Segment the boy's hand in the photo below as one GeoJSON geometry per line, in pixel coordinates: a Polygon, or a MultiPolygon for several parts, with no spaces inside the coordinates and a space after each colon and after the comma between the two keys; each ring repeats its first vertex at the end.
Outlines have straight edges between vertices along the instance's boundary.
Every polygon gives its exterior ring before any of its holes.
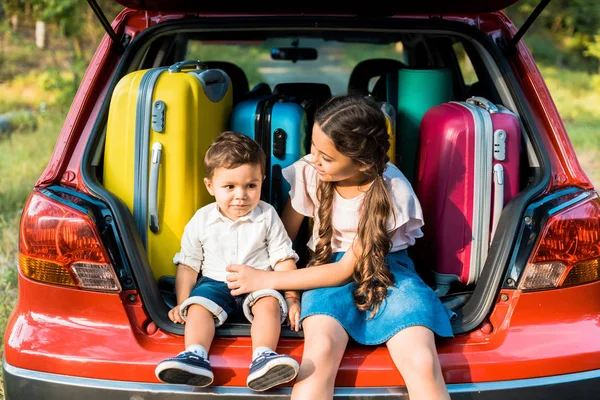
{"type": "Polygon", "coordinates": [[[286,302],[288,306],[288,323],[291,329],[297,332],[301,329],[300,320],[300,302],[293,297],[291,298],[286,298],[286,302]]]}
{"type": "Polygon", "coordinates": [[[168,313],[168,315],[171,320],[172,321],[176,323],[185,324],[185,322],[181,316],[179,312],[179,305],[177,305],[171,309],[168,313]]]}

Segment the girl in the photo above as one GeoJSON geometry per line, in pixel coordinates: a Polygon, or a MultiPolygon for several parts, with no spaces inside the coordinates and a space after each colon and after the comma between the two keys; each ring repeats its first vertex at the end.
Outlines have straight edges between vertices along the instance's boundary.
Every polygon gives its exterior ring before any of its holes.
{"type": "Polygon", "coordinates": [[[330,399],[333,395],[335,378],[349,337],[362,344],[386,344],[394,362],[404,378],[411,399],[449,399],[443,379],[434,341],[434,334],[444,337],[453,337],[450,320],[455,314],[443,306],[431,288],[424,283],[416,272],[406,249],[422,236],[423,218],[420,205],[410,184],[401,172],[388,161],[389,142],[384,113],[372,100],[354,96],[341,96],[332,99],[316,112],[310,154],[284,170],[284,177],[291,184],[290,198],[282,217],[286,229],[293,241],[305,215],[314,218],[313,233],[307,245],[314,255],[308,268],[275,273],[263,271],[240,265],[229,266],[228,285],[234,295],[267,288],[279,290],[307,290],[302,294],[301,321],[305,334],[304,352],[297,380],[292,391],[292,399],[330,399]]]}

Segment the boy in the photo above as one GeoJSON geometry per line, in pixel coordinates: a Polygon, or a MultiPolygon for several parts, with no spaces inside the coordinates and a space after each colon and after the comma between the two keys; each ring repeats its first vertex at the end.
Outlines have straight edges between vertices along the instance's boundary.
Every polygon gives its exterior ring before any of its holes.
{"type": "Polygon", "coordinates": [[[204,387],[212,384],[213,374],[207,356],[217,327],[223,324],[230,314],[242,311],[252,324],[251,332],[253,352],[247,384],[252,390],[263,391],[294,379],[299,369],[298,363],[290,356],[277,354],[273,351],[278,343],[281,327],[288,314],[291,328],[298,331],[300,311],[297,292],[284,292],[285,298],[275,290],[263,290],[244,296],[232,296],[226,282],[226,267],[231,264],[246,264],[258,269],[295,270],[298,258],[281,220],[272,206],[260,200],[262,182],[265,176],[265,153],[255,141],[237,132],[224,132],[213,143],[207,152],[204,161],[206,188],[216,201],[198,210],[185,227],[180,250],[172,260],[178,265],[176,276],[176,293],[178,305],[169,311],[171,321],[185,324],[185,350],[175,357],[164,360],[155,369],[156,376],[166,383],[181,383],[204,387]],[[197,282],[200,271],[203,277],[197,282]]]}

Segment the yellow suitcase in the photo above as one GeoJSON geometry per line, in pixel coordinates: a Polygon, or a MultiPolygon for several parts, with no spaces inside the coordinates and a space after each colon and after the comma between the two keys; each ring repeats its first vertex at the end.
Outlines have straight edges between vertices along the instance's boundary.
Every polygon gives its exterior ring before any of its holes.
{"type": "Polygon", "coordinates": [[[379,102],[380,106],[386,117],[386,124],[388,131],[390,146],[387,154],[388,154],[391,163],[395,165],[396,163],[396,113],[394,107],[390,103],[384,102],[379,102]]]}
{"type": "Polygon", "coordinates": [[[179,251],[184,227],[198,209],[215,200],[207,191],[204,184],[203,156],[216,136],[226,129],[232,109],[232,84],[226,73],[219,69],[208,69],[198,60],[180,62],[172,66],[136,71],[124,76],[116,86],[112,96],[109,111],[106,135],[103,176],[105,187],[120,198],[132,212],[139,233],[145,246],[155,279],[165,275],[174,275],[176,268],[172,261],[174,254],[179,251]]]}

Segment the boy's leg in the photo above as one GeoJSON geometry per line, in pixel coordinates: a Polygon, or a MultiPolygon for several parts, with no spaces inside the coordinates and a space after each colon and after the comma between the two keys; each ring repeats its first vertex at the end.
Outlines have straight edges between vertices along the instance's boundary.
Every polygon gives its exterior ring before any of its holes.
{"type": "Polygon", "coordinates": [[[193,345],[202,345],[208,354],[215,334],[215,330],[214,315],[203,306],[196,304],[192,304],[188,309],[188,314],[185,329],[185,348],[188,349],[193,345]]]}
{"type": "Polygon", "coordinates": [[[278,343],[281,329],[280,305],[278,300],[273,297],[269,296],[260,298],[251,309],[254,316],[251,328],[251,332],[253,352],[260,347],[266,347],[274,351],[278,343]]]}
{"type": "Polygon", "coordinates": [[[160,380],[167,383],[181,384],[185,384],[202,387],[208,386],[213,382],[214,376],[208,360],[208,351],[214,337],[215,330],[214,315],[207,309],[203,306],[198,304],[191,304],[187,309],[187,314],[185,330],[185,350],[176,356],[162,361],[157,367],[155,373],[160,380]]]}
{"type": "Polygon", "coordinates": [[[257,391],[263,391],[292,380],[296,377],[299,369],[298,363],[291,356],[277,354],[274,350],[277,346],[281,330],[282,318],[282,305],[281,301],[286,302],[278,292],[273,291],[273,295],[264,295],[252,301],[251,310],[253,317],[251,331],[253,346],[253,358],[247,380],[248,387],[257,391]]]}
{"type": "Polygon", "coordinates": [[[155,374],[162,382],[181,384],[186,384],[203,387],[211,384],[214,378],[208,357],[208,352],[215,334],[215,327],[223,323],[232,311],[231,304],[233,300],[225,283],[206,278],[202,279],[201,284],[196,285],[189,297],[180,306],[180,313],[186,322],[185,333],[185,350],[176,356],[163,361],[156,367],[155,374]]]}

